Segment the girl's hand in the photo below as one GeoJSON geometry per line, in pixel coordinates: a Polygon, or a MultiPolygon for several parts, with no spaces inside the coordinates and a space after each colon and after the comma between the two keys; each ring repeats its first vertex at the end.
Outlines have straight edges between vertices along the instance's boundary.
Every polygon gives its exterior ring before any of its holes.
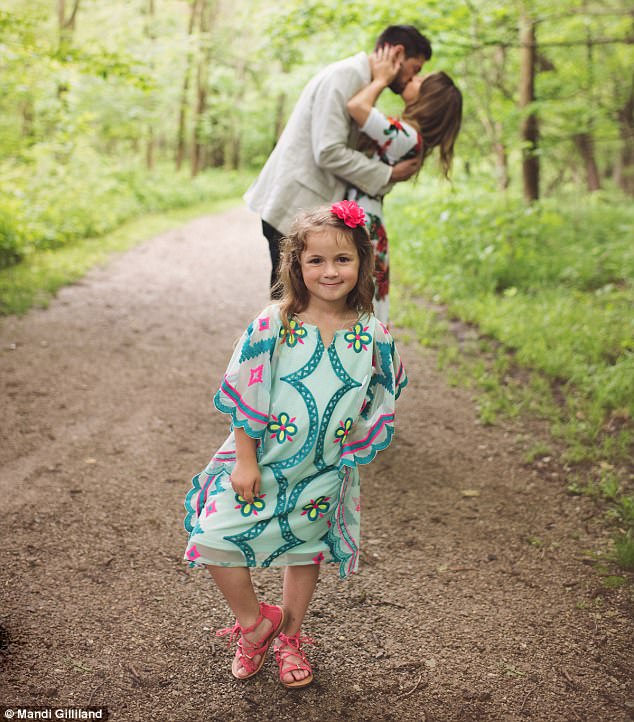
{"type": "Polygon", "coordinates": [[[372,79],[380,82],[387,86],[392,82],[398,73],[400,66],[400,57],[399,50],[393,46],[386,45],[374,51],[369,57],[372,76],[372,79]]]}
{"type": "Polygon", "coordinates": [[[259,495],[260,490],[261,474],[258,465],[253,460],[243,461],[238,460],[230,477],[231,484],[234,491],[249,503],[253,502],[254,495],[259,495]]]}

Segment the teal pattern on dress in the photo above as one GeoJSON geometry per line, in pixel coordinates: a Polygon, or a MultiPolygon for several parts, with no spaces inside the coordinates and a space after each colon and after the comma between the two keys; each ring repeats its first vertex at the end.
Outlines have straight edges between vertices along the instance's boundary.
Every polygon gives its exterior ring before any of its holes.
{"type": "Polygon", "coordinates": [[[407,381],[390,333],[373,316],[360,319],[350,328],[339,330],[326,350],[317,327],[292,318],[290,333],[282,325],[278,305],[271,305],[251,323],[237,346],[214,399],[216,408],[230,417],[231,426],[229,435],[204,470],[194,477],[186,501],[185,527],[190,535],[184,558],[193,566],[276,566],[336,563],[343,578],[356,570],[359,556],[360,502],[359,464],[369,463],[378,451],[389,444],[393,433],[395,398],[407,381]],[[241,428],[255,440],[261,477],[260,490],[251,503],[233,491],[229,477],[236,463],[234,428],[241,428]]]}

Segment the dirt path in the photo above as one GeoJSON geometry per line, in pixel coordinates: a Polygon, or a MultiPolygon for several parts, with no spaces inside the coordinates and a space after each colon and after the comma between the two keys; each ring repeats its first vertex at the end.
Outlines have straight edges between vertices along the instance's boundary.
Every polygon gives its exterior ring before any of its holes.
{"type": "MultiPolygon", "coordinates": [[[[271,659],[257,679],[239,685],[229,674],[230,655],[208,632],[231,621],[225,605],[204,573],[190,571],[181,561],[186,539],[182,526],[182,503],[191,475],[201,469],[226,432],[225,419],[211,410],[210,401],[238,333],[266,302],[268,258],[257,219],[242,208],[196,221],[144,244],[62,292],[49,309],[1,321],[0,376],[4,396],[0,435],[0,497],[2,501],[2,625],[5,630],[0,705],[107,705],[111,719],[168,722],[173,720],[422,721],[622,721],[634,719],[634,704],[629,680],[634,663],[627,592],[602,588],[597,572],[582,562],[580,550],[592,548],[601,532],[589,500],[565,495],[562,479],[541,477],[521,465],[513,431],[478,426],[469,393],[448,387],[434,369],[434,358],[411,346],[401,345],[411,384],[401,398],[395,443],[363,472],[364,508],[361,574],[344,584],[330,568],[322,576],[306,631],[319,642],[312,652],[318,682],[303,693],[290,693],[277,684],[271,659]]],[[[277,600],[280,571],[256,571],[255,579],[267,601],[277,600]]]]}

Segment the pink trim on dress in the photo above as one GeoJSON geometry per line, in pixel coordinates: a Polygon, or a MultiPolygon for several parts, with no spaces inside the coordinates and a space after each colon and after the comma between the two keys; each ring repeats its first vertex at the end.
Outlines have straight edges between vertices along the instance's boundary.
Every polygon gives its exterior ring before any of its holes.
{"type": "MultiPolygon", "coordinates": [[[[240,411],[247,417],[260,424],[266,424],[266,422],[261,419],[266,416],[247,404],[244,400],[243,396],[229,383],[225,376],[224,384],[235,393],[241,404],[238,409],[240,411]],[[260,416],[252,416],[244,411],[243,406],[254,414],[258,414],[260,416]]],[[[235,403],[235,399],[230,394],[226,393],[221,386],[221,391],[230,399],[235,403]]]]}
{"type": "MultiPolygon", "coordinates": [[[[340,536],[352,552],[352,558],[348,566],[348,572],[350,573],[354,567],[354,563],[358,555],[358,546],[351,546],[346,537],[342,532],[341,527],[342,522],[348,537],[356,544],[354,537],[350,532],[346,524],[345,517],[345,502],[339,504],[339,512],[337,516],[337,520],[340,536]]],[[[345,496],[349,482],[351,470],[347,466],[339,500],[345,500],[345,496]]]]}
{"type": "Polygon", "coordinates": [[[364,449],[370,446],[372,442],[379,434],[387,423],[394,420],[394,414],[382,414],[370,430],[365,438],[359,441],[353,442],[344,446],[344,450],[341,455],[355,453],[364,449]]]}

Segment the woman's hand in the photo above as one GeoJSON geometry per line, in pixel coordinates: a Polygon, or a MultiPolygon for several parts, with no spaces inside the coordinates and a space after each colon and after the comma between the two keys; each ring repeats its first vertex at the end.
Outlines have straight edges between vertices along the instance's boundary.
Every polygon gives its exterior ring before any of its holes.
{"type": "Polygon", "coordinates": [[[376,50],[369,56],[372,79],[378,81],[387,86],[394,80],[400,68],[400,57],[399,50],[393,46],[385,45],[376,50]]]}
{"type": "Polygon", "coordinates": [[[231,484],[234,491],[242,497],[247,503],[252,503],[255,495],[259,495],[260,489],[261,473],[257,463],[251,459],[242,461],[238,460],[235,465],[230,477],[231,484]]]}
{"type": "Polygon", "coordinates": [[[392,46],[386,45],[369,55],[369,62],[372,75],[372,81],[349,99],[347,103],[347,109],[351,117],[360,128],[364,126],[375,103],[382,92],[392,81],[396,76],[400,67],[401,50],[392,46]]]}

